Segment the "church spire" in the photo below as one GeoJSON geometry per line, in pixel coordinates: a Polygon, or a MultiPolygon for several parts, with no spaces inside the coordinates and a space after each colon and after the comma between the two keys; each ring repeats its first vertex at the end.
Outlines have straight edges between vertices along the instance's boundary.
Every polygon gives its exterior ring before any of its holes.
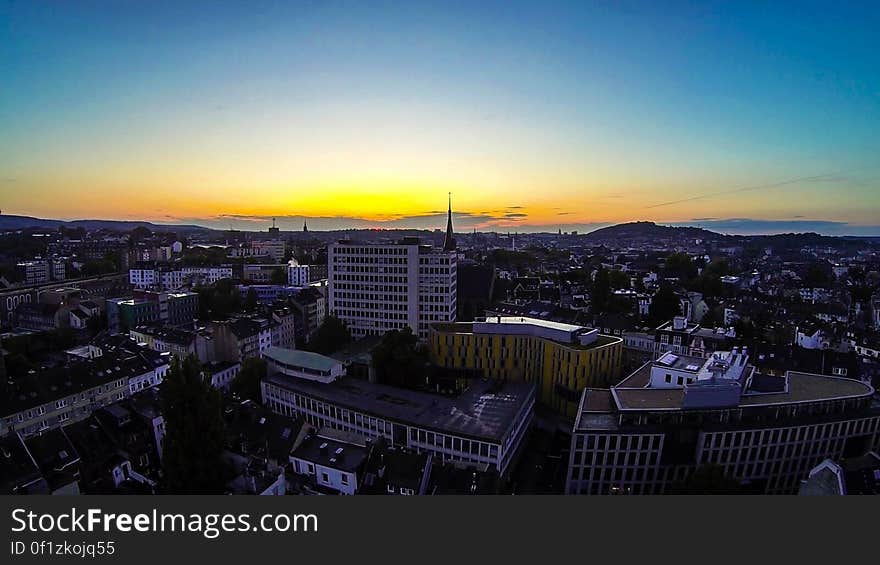
{"type": "Polygon", "coordinates": [[[452,222],[451,199],[451,191],[449,194],[448,215],[446,233],[444,241],[443,249],[446,251],[452,251],[456,249],[456,245],[453,228],[452,222]]]}

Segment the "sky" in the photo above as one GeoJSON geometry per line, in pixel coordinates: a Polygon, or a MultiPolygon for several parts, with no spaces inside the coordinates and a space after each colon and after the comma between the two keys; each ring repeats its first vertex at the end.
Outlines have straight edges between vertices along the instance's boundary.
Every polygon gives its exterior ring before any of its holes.
{"type": "Polygon", "coordinates": [[[731,233],[814,231],[831,234],[880,235],[880,9],[879,3],[745,2],[378,2],[78,1],[0,0],[0,209],[2,213],[65,219],[142,219],[162,223],[193,223],[220,228],[265,229],[274,216],[282,229],[338,229],[350,227],[444,227],[448,193],[452,193],[456,230],[538,231],[583,230],[636,219],[705,227],[731,233]]]}

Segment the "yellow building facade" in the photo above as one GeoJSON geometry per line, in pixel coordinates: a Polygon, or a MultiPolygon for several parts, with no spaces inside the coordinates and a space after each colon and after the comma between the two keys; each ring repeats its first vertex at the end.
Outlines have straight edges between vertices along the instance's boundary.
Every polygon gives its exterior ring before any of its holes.
{"type": "Polygon", "coordinates": [[[587,344],[578,340],[578,331],[587,329],[553,323],[549,332],[542,321],[519,318],[520,322],[516,326],[468,323],[439,324],[434,326],[429,337],[429,343],[432,361],[442,368],[471,371],[485,378],[530,382],[536,385],[540,402],[562,415],[573,419],[576,415],[581,393],[587,387],[609,387],[620,382],[623,361],[623,342],[620,338],[595,334],[587,344]],[[561,325],[564,331],[557,331],[561,325]]]}

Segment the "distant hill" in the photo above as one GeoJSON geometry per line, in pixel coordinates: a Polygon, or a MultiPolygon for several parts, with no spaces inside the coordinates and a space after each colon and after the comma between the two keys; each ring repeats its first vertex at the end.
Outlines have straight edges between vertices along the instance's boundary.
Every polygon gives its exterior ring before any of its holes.
{"type": "Polygon", "coordinates": [[[0,215],[0,229],[23,229],[32,228],[57,229],[61,226],[72,228],[82,227],[88,230],[104,229],[118,231],[130,231],[138,227],[145,227],[153,231],[211,231],[210,228],[195,225],[183,224],[155,224],[150,222],[142,221],[107,220],[87,219],[66,221],[62,220],[37,218],[28,216],[8,215],[0,215]]]}
{"type": "Polygon", "coordinates": [[[602,228],[586,234],[585,238],[590,242],[617,241],[659,241],[678,238],[690,238],[719,241],[733,239],[729,236],[696,227],[679,227],[658,225],[653,222],[644,221],[619,224],[602,228]]]}
{"type": "Polygon", "coordinates": [[[697,227],[659,225],[652,222],[631,222],[606,227],[586,234],[585,239],[591,243],[624,243],[630,245],[651,242],[662,242],[686,239],[698,239],[708,242],[726,245],[746,245],[752,247],[767,246],[780,249],[798,249],[805,246],[825,246],[839,248],[851,248],[868,243],[874,245],[878,240],[867,237],[843,237],[822,235],[814,232],[776,234],[770,235],[728,235],[697,227]]]}

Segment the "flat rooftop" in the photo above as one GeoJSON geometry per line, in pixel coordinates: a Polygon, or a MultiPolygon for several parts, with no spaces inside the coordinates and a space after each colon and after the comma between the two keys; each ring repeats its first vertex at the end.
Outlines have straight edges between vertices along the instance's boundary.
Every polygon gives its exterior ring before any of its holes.
{"type": "Polygon", "coordinates": [[[499,317],[495,316],[484,321],[470,322],[438,323],[431,326],[436,330],[441,332],[480,335],[521,335],[544,339],[577,349],[588,349],[604,346],[618,342],[623,342],[621,338],[599,334],[598,330],[588,327],[524,317],[499,317]],[[581,338],[587,338],[585,343],[580,342],[581,338]]]}
{"type": "Polygon", "coordinates": [[[496,442],[501,441],[516,422],[518,414],[528,404],[534,402],[535,391],[533,384],[506,382],[481,379],[473,380],[469,388],[456,398],[415,391],[344,377],[332,383],[319,383],[278,374],[267,377],[266,381],[288,390],[299,392],[327,402],[401,423],[496,442]]]}
{"type": "MultiPolygon", "coordinates": [[[[837,377],[789,371],[786,375],[786,386],[784,391],[764,393],[746,390],[740,398],[739,407],[764,406],[827,401],[870,396],[875,390],[869,385],[859,381],[837,377]]],[[[617,409],[630,411],[637,410],[677,410],[683,408],[684,388],[649,388],[651,363],[647,363],[611,389],[617,409]]]]}
{"type": "Polygon", "coordinates": [[[678,355],[671,352],[666,352],[655,361],[655,364],[661,366],[676,370],[697,373],[707,360],[692,356],[678,355]]]}
{"type": "Polygon", "coordinates": [[[342,364],[338,360],[316,353],[307,351],[290,349],[273,346],[264,351],[263,356],[288,366],[309,369],[326,372],[342,364]]]}
{"type": "Polygon", "coordinates": [[[587,330],[591,329],[583,326],[522,316],[493,316],[476,323],[485,324],[508,325],[512,325],[531,326],[549,329],[562,332],[569,332],[573,333],[582,330],[587,330]]]}

